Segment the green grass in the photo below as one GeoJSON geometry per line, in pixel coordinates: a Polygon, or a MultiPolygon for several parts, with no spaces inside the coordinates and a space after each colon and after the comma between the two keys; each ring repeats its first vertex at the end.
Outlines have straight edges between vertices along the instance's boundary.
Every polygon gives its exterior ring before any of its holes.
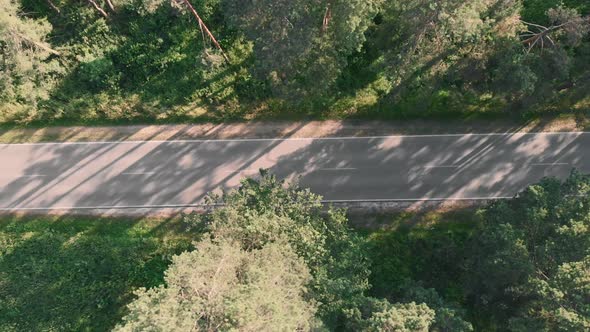
{"type": "Polygon", "coordinates": [[[164,271],[169,263],[171,256],[190,248],[191,238],[182,228],[177,219],[114,219],[82,217],[25,217],[10,216],[0,218],[0,331],[39,331],[43,330],[96,331],[110,330],[125,313],[125,306],[132,298],[134,290],[139,287],[150,287],[162,283],[164,271]]]}
{"type": "Polygon", "coordinates": [[[378,229],[362,231],[368,245],[372,264],[370,281],[373,287],[372,292],[374,296],[395,299],[403,295],[403,287],[408,282],[418,282],[427,288],[435,288],[446,300],[458,303],[464,303],[461,284],[464,273],[462,263],[466,260],[465,250],[477,227],[479,218],[475,209],[468,208],[445,212],[435,211],[423,213],[395,213],[378,216],[376,224],[381,225],[378,229]]]}

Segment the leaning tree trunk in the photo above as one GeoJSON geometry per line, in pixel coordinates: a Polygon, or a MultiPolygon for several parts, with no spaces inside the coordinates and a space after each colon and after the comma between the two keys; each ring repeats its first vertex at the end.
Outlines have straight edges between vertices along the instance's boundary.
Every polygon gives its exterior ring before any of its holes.
{"type": "Polygon", "coordinates": [[[207,34],[210,39],[214,44],[220,51],[223,57],[227,63],[230,63],[229,59],[226,55],[222,48],[214,36],[210,31],[202,20],[197,12],[188,0],[183,0],[183,1],[197,20],[200,28],[207,34]]]}
{"type": "Polygon", "coordinates": [[[87,0],[104,18],[108,18],[108,15],[105,10],[100,7],[96,2],[95,0],[87,0]]]}
{"type": "Polygon", "coordinates": [[[107,5],[112,12],[116,12],[115,8],[111,0],[105,0],[107,4],[107,5]]]}
{"type": "Polygon", "coordinates": [[[48,5],[55,11],[59,14],[61,14],[61,12],[59,8],[51,1],[53,0],[47,0],[48,5]]]}

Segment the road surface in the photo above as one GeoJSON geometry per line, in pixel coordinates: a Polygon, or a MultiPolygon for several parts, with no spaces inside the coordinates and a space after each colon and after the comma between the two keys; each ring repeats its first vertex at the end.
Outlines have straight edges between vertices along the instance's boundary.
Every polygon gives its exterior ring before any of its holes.
{"type": "Polygon", "coordinates": [[[260,168],[267,168],[279,176],[291,179],[299,178],[301,184],[322,195],[326,201],[408,201],[509,198],[527,185],[547,176],[566,177],[574,167],[583,172],[590,172],[590,133],[511,133],[507,134],[487,134],[320,138],[166,141],[0,144],[0,211],[60,209],[84,209],[177,208],[200,205],[206,192],[235,187],[243,177],[255,175],[260,168]]]}

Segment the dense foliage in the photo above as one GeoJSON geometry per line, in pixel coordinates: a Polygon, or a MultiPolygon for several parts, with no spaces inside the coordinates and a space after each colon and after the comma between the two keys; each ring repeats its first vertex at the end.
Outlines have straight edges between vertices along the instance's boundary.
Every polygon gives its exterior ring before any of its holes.
{"type": "Polygon", "coordinates": [[[512,114],[535,111],[588,111],[590,103],[587,93],[590,82],[590,7],[586,0],[459,0],[425,1],[342,0],[252,1],[222,0],[44,0],[0,0],[0,122],[16,123],[221,120],[278,117],[388,117],[479,114],[487,112],[512,114]],[[199,23],[187,4],[191,4],[205,25],[199,23]]]}
{"type": "Polygon", "coordinates": [[[436,223],[376,232],[369,236],[373,292],[378,297],[405,299],[425,303],[436,311],[437,303],[444,303],[444,309],[437,316],[446,317],[445,322],[453,322],[453,328],[442,330],[457,331],[463,325],[462,321],[452,321],[457,317],[463,317],[474,325],[475,330],[494,331],[587,331],[590,327],[590,271],[588,263],[590,251],[590,177],[574,172],[564,183],[552,178],[545,179],[521,192],[514,199],[496,202],[476,214],[450,215],[436,223]]]}
{"type": "MultiPolygon", "coordinates": [[[[232,306],[239,314],[254,319],[269,315],[263,321],[269,324],[259,327],[264,330],[282,330],[289,312],[300,312],[291,326],[306,329],[313,327],[334,330],[382,329],[392,326],[428,328],[435,319],[435,312],[426,305],[409,301],[392,304],[386,300],[368,297],[369,262],[362,240],[346,225],[346,218],[342,210],[323,211],[320,197],[292,183],[287,184],[263,172],[260,179],[245,179],[238,189],[209,198],[210,203],[222,206],[205,215],[193,214],[186,217],[186,221],[192,228],[205,233],[192,259],[177,258],[167,274],[167,287],[140,293],[139,299],[130,305],[131,313],[126,319],[133,327],[146,326],[163,320],[159,317],[175,317],[165,321],[166,330],[180,325],[185,317],[190,318],[203,330],[208,330],[210,320],[206,314],[201,314],[201,306],[209,301],[200,299],[203,295],[187,296],[186,284],[202,286],[201,294],[210,294],[215,288],[215,293],[238,287],[240,293],[249,292],[241,289],[242,285],[232,277],[222,278],[226,275],[235,276],[234,270],[226,272],[219,260],[206,257],[206,253],[199,254],[199,248],[215,246],[229,247],[245,256],[258,255],[271,249],[275,256],[265,259],[272,265],[264,269],[258,268],[257,280],[275,280],[275,287],[266,288],[257,286],[258,296],[230,297],[232,306]],[[214,278],[202,277],[208,280],[220,278],[219,282],[206,283],[195,281],[201,277],[194,276],[190,279],[170,277],[186,271],[195,271],[194,265],[206,271],[217,271],[214,278]],[[270,303],[288,303],[292,308],[288,310],[273,307],[270,303]],[[281,288],[277,278],[291,280],[291,285],[281,288]],[[317,322],[308,314],[316,312],[317,322]],[[297,257],[305,267],[297,267],[297,257]],[[288,297],[298,297],[290,301],[280,300],[288,297]],[[272,267],[282,267],[283,273],[272,267]],[[178,292],[179,288],[184,290],[182,297],[178,292]],[[259,309],[249,311],[249,306],[259,309]],[[416,315],[416,319],[405,316],[416,315]]],[[[233,319],[231,310],[226,310],[227,317],[217,315],[220,321],[228,322],[227,329],[249,329],[242,326],[249,318],[233,319]]],[[[240,269],[248,270],[257,262],[245,262],[240,269]]]]}
{"type": "Polygon", "coordinates": [[[574,173],[564,184],[554,179],[547,179],[536,185],[531,186],[512,201],[495,203],[485,211],[484,223],[472,247],[473,256],[468,263],[471,278],[468,294],[473,305],[483,316],[487,316],[500,327],[518,331],[542,330],[559,331],[584,331],[590,329],[590,178],[574,173]]]}
{"type": "MultiPolygon", "coordinates": [[[[590,178],[575,172],[564,182],[553,179],[546,179],[528,188],[512,200],[497,202],[480,211],[478,216],[454,216],[465,219],[446,224],[440,222],[425,228],[415,227],[375,233],[368,237],[368,247],[346,225],[346,217],[338,210],[322,211],[319,197],[293,184],[287,185],[264,172],[259,180],[246,179],[238,189],[210,199],[211,203],[224,205],[205,215],[191,215],[186,218],[189,225],[207,233],[199,246],[211,246],[210,241],[221,244],[234,243],[245,253],[257,253],[266,248],[278,248],[288,256],[291,251],[309,271],[309,279],[298,286],[291,286],[291,293],[279,288],[264,291],[268,296],[236,297],[233,305],[249,315],[248,308],[265,304],[268,299],[300,294],[301,298],[291,301],[292,305],[314,312],[320,321],[314,322],[310,316],[300,315],[307,327],[324,327],[330,330],[461,331],[486,330],[508,330],[515,331],[548,330],[581,331],[590,328],[589,296],[590,278],[590,178]]],[[[201,320],[208,322],[204,314],[198,314],[203,301],[176,295],[182,284],[202,284],[177,278],[168,282],[168,288],[158,288],[142,294],[131,306],[131,318],[149,322],[154,317],[178,317],[177,312],[169,313],[169,307],[185,313],[201,326],[201,320]]],[[[178,269],[219,270],[219,260],[202,260],[187,262],[188,267],[174,263],[171,274],[178,269]]],[[[274,257],[274,264],[278,266],[296,266],[284,263],[285,258],[274,257]]],[[[272,310],[274,319],[281,320],[284,310],[272,310]]],[[[262,280],[280,277],[270,271],[269,275],[259,274],[262,280]]],[[[281,329],[279,324],[265,326],[269,330],[281,329]]],[[[291,269],[285,268],[285,274],[279,276],[289,279],[291,269]]],[[[214,283],[209,283],[201,293],[207,294],[214,283]]],[[[236,322],[226,328],[242,328],[236,322]]],[[[180,321],[173,319],[169,328],[180,321]]],[[[263,321],[273,322],[270,317],[263,321]]]]}

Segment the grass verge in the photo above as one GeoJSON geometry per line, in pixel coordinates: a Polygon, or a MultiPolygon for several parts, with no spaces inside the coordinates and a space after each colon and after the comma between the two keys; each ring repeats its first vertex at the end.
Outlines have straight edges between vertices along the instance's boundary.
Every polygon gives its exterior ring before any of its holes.
{"type": "Polygon", "coordinates": [[[27,216],[2,216],[0,220],[0,300],[0,331],[104,331],[112,329],[124,314],[125,306],[131,299],[136,288],[156,286],[163,281],[163,274],[172,256],[190,248],[191,238],[188,233],[183,232],[178,219],[112,219],[88,217],[27,216]]]}
{"type": "Polygon", "coordinates": [[[453,134],[476,133],[555,132],[586,131],[590,130],[590,113],[573,113],[533,118],[521,118],[509,117],[494,119],[471,118],[461,119],[403,119],[383,121],[367,120],[284,121],[262,121],[215,123],[154,125],[112,126],[68,126],[45,127],[17,126],[0,126],[0,143],[61,142],[109,141],[130,140],[167,140],[249,138],[305,137],[399,135],[418,134],[453,134]]]}
{"type": "Polygon", "coordinates": [[[396,300],[403,297],[405,287],[408,283],[417,282],[423,287],[436,289],[446,300],[460,304],[465,302],[461,284],[464,275],[463,263],[466,259],[465,250],[477,227],[480,219],[474,206],[443,211],[436,210],[420,212],[408,212],[390,213],[371,216],[373,220],[368,228],[358,230],[366,239],[372,264],[370,281],[372,286],[372,295],[396,300]]]}

